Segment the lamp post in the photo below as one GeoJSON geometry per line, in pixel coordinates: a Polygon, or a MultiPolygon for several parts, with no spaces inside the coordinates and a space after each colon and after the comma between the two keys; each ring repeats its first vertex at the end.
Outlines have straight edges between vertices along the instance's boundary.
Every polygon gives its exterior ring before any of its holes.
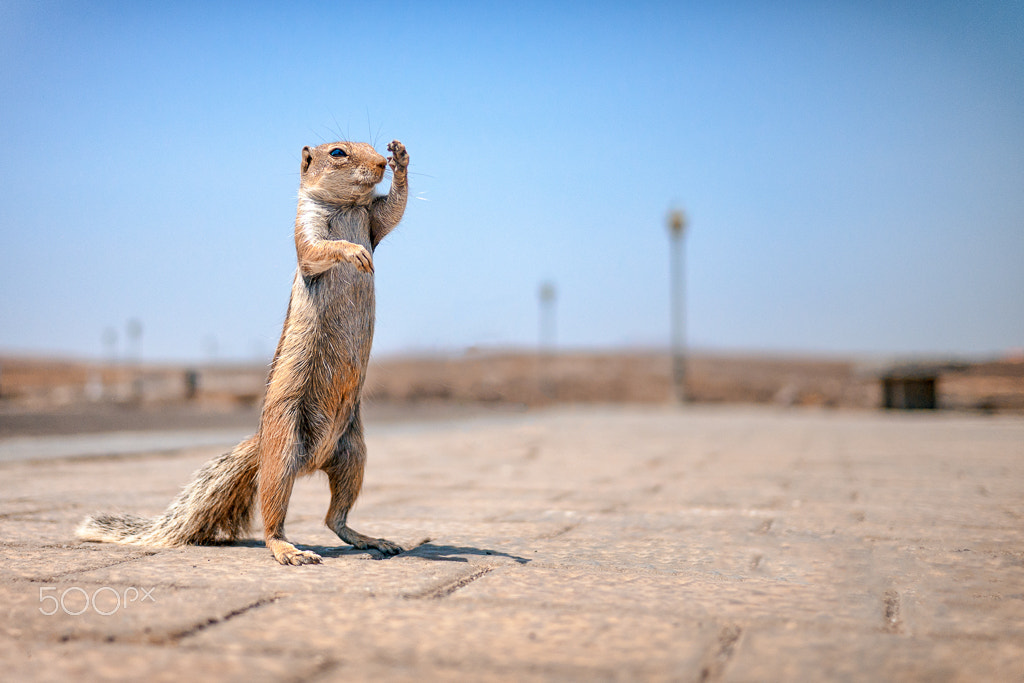
{"type": "Polygon", "coordinates": [[[554,283],[550,281],[546,281],[541,284],[538,292],[540,307],[539,343],[542,352],[550,352],[554,350],[556,335],[556,322],[555,313],[556,291],[554,283]]]}
{"type": "Polygon", "coordinates": [[[671,210],[668,216],[668,225],[671,243],[670,250],[670,282],[672,381],[673,398],[678,403],[684,403],[687,399],[686,389],[685,346],[684,326],[685,322],[684,238],[687,222],[685,214],[680,210],[671,210]]]}
{"type": "Polygon", "coordinates": [[[126,331],[127,347],[126,356],[129,361],[135,364],[141,363],[142,349],[142,338],[143,330],[141,321],[136,318],[130,318],[126,324],[126,331]]]}
{"type": "Polygon", "coordinates": [[[551,281],[546,281],[541,284],[538,292],[540,317],[539,322],[538,370],[540,391],[545,398],[553,398],[555,394],[554,380],[551,373],[552,357],[555,352],[556,338],[556,313],[555,309],[557,294],[556,285],[551,281]]]}

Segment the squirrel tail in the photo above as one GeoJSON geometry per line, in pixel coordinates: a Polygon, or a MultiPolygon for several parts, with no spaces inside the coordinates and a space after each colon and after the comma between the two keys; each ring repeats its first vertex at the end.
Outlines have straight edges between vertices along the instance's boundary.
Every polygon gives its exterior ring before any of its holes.
{"type": "Polygon", "coordinates": [[[102,513],[87,517],[75,532],[81,540],[127,544],[173,546],[192,544],[200,545],[237,537],[249,528],[257,487],[258,463],[257,438],[253,437],[242,442],[230,451],[209,461],[195,473],[192,480],[172,502],[164,513],[154,518],[147,518],[129,514],[102,513]]]}

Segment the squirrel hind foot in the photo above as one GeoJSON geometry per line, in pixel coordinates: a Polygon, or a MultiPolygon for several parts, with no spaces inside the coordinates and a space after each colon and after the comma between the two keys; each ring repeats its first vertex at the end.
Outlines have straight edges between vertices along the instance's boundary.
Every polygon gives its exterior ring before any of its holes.
{"type": "Polygon", "coordinates": [[[347,526],[343,526],[340,530],[335,530],[341,540],[360,550],[367,549],[375,549],[384,557],[389,557],[404,552],[404,548],[396,543],[382,538],[374,538],[360,533],[347,526]]]}
{"type": "Polygon", "coordinates": [[[320,564],[322,560],[321,556],[313,552],[300,550],[290,543],[281,539],[272,539],[268,541],[268,545],[275,558],[280,564],[285,565],[297,566],[307,564],[320,564]]]}
{"type": "Polygon", "coordinates": [[[374,539],[374,543],[370,545],[385,557],[390,557],[402,553],[405,549],[399,545],[386,539],[374,539]]]}

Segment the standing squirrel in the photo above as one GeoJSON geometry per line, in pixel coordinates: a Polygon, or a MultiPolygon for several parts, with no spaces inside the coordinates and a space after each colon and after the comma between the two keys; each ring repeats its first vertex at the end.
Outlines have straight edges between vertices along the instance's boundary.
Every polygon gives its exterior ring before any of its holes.
{"type": "Polygon", "coordinates": [[[374,548],[387,556],[403,551],[392,541],[365,536],[347,526],[347,516],[361,489],[366,453],[359,403],[372,343],[375,300],[371,253],[402,218],[407,200],[409,154],[397,139],[386,146],[391,155],[387,160],[366,143],[339,142],[303,148],[295,236],[298,263],[283,331],[271,367],[266,396],[257,434],[204,465],[163,514],[153,519],[132,515],[102,514],[87,517],[76,531],[82,540],[164,546],[207,543],[236,538],[248,529],[258,492],[267,546],[280,564],[300,565],[322,562],[318,554],[298,549],[285,538],[284,523],[295,477],[323,470],[327,475],[332,496],[325,522],[342,540],[359,549],[374,548]],[[375,197],[374,186],[381,181],[388,165],[394,172],[388,195],[375,197]]]}

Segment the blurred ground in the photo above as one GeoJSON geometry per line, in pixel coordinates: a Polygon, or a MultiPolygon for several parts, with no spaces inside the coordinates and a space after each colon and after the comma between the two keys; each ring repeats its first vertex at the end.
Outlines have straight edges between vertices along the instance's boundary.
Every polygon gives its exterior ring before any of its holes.
{"type": "MultiPolygon", "coordinates": [[[[0,358],[0,434],[27,429],[87,431],[166,423],[197,428],[252,423],[263,394],[267,370],[265,365],[172,366],[92,363],[44,359],[0,358]]],[[[482,406],[539,406],[563,403],[624,403],[663,404],[670,398],[670,359],[666,354],[636,352],[539,354],[503,352],[470,352],[451,356],[373,359],[368,374],[364,399],[369,409],[401,418],[409,411],[472,410],[482,406]]],[[[687,395],[696,403],[734,403],[869,409],[882,405],[881,374],[898,363],[841,359],[694,354],[687,361],[687,395]]],[[[925,365],[936,376],[939,408],[1024,414],[1024,363],[1019,359],[932,362],[925,365]]]]}
{"type": "Polygon", "coordinates": [[[258,539],[214,547],[166,549],[79,543],[72,531],[84,514],[105,509],[157,514],[201,463],[221,450],[210,447],[59,458],[3,457],[8,439],[0,439],[0,657],[9,680],[180,680],[767,681],[1021,681],[1024,670],[1024,418],[943,411],[910,413],[747,406],[604,406],[503,410],[448,420],[437,414],[419,421],[368,421],[369,462],[364,492],[350,520],[355,529],[392,538],[410,550],[386,561],[341,545],[321,524],[329,497],[323,476],[299,481],[288,514],[290,538],[326,556],[323,566],[280,567],[258,539]]]}
{"type": "Polygon", "coordinates": [[[0,657],[11,680],[338,680],[820,680],[1023,681],[1024,660],[1024,364],[1012,361],[936,363],[940,411],[880,411],[883,364],[841,360],[697,355],[688,361],[688,405],[671,406],[668,356],[646,353],[541,355],[494,352],[372,362],[364,402],[370,452],[366,483],[351,522],[364,532],[391,537],[410,550],[388,561],[342,546],[322,525],[328,494],[322,476],[298,483],[287,523],[292,539],[326,556],[322,567],[283,568],[274,563],[255,528],[249,540],[217,547],[168,549],[79,544],[72,531],[84,514],[105,509],[156,514],[199,465],[257,428],[266,366],[159,366],[0,358],[0,612],[0,657]]]}

